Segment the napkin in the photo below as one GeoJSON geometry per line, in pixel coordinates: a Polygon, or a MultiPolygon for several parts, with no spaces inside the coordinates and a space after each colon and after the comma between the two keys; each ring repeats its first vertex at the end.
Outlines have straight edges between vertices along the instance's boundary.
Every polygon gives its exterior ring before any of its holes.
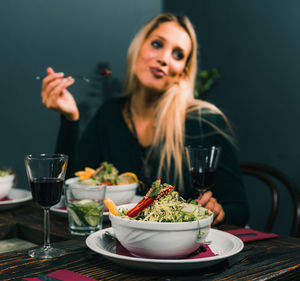
{"type": "MultiPolygon", "coordinates": [[[[55,271],[46,275],[51,277],[56,278],[63,281],[96,281],[96,280],[85,276],[75,272],[73,272],[69,270],[59,270],[55,271]]],[[[40,279],[36,277],[31,277],[33,278],[26,278],[23,280],[32,281],[40,281],[40,279]]]]}
{"type": "Polygon", "coordinates": [[[239,229],[225,231],[236,236],[242,240],[244,242],[249,242],[253,241],[266,239],[278,237],[278,235],[273,233],[266,233],[251,229],[252,228],[241,228],[239,229]]]}
{"type": "MultiPolygon", "coordinates": [[[[204,248],[205,246],[206,251],[201,252],[195,255],[187,257],[186,259],[194,259],[203,258],[207,257],[216,256],[216,254],[212,252],[208,245],[203,244],[204,248]]],[[[135,256],[131,254],[128,250],[121,245],[119,241],[117,241],[116,248],[116,254],[117,254],[130,257],[135,257],[135,256]]]]}
{"type": "Polygon", "coordinates": [[[14,200],[10,198],[6,196],[6,197],[1,198],[0,201],[0,202],[5,201],[10,201],[14,200]]]}

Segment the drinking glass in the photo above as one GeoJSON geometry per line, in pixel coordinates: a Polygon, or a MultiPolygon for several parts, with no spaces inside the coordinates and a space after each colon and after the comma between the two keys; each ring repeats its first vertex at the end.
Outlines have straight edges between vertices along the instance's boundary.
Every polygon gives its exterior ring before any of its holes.
{"type": "Polygon", "coordinates": [[[76,235],[81,235],[83,236],[88,235],[102,228],[103,219],[104,201],[106,194],[106,184],[101,184],[94,186],[90,186],[78,183],[70,183],[66,188],[65,193],[65,197],[68,214],[69,227],[71,234],[76,235]]]}
{"type": "Polygon", "coordinates": [[[26,170],[33,198],[44,210],[44,243],[43,247],[31,250],[28,252],[29,256],[39,258],[52,258],[60,256],[64,254],[64,250],[55,248],[50,245],[50,207],[56,204],[60,201],[64,179],[67,167],[68,157],[67,155],[59,154],[32,154],[24,157],[26,170]]]}
{"type": "Polygon", "coordinates": [[[199,198],[207,191],[213,188],[215,184],[215,176],[220,157],[221,149],[220,147],[212,146],[189,146],[185,147],[187,163],[190,173],[191,181],[193,188],[199,191],[199,198]]]}

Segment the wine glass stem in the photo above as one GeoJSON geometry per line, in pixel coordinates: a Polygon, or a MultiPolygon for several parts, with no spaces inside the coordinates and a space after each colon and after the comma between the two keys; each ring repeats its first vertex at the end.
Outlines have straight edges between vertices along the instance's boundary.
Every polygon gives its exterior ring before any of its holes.
{"type": "Polygon", "coordinates": [[[44,248],[48,248],[52,247],[50,245],[50,212],[49,208],[44,208],[44,248]]]}

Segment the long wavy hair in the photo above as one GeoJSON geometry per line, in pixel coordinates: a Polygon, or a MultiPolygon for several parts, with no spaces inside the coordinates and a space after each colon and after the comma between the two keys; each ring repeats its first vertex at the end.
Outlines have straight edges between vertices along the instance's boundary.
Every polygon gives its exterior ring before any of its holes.
{"type": "Polygon", "coordinates": [[[160,157],[158,172],[158,177],[164,168],[168,179],[169,177],[168,171],[170,171],[172,161],[173,161],[175,170],[173,174],[175,181],[178,179],[179,185],[179,190],[183,191],[183,176],[182,171],[183,162],[185,122],[187,112],[198,110],[200,113],[202,108],[206,108],[209,112],[214,113],[222,114],[218,108],[207,102],[195,99],[194,94],[195,79],[197,71],[197,39],[195,31],[189,19],[184,16],[178,16],[168,13],[163,13],[150,20],[136,35],[132,41],[128,49],[126,70],[124,82],[124,96],[131,96],[139,87],[139,82],[135,74],[135,64],[141,47],[150,34],[163,23],[168,22],[175,22],[185,30],[191,39],[192,45],[191,51],[187,59],[185,68],[184,70],[185,74],[178,83],[173,84],[161,95],[156,104],[153,120],[155,129],[153,141],[149,154],[153,152],[159,153],[160,157]]]}

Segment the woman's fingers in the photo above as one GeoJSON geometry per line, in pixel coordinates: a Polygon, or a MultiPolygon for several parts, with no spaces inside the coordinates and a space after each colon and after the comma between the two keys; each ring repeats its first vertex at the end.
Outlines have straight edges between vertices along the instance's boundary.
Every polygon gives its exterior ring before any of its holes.
{"type": "Polygon", "coordinates": [[[49,84],[50,83],[57,79],[62,79],[64,77],[64,73],[62,72],[56,73],[52,71],[47,71],[48,75],[43,79],[42,84],[42,91],[46,89],[49,84]]]}
{"type": "Polygon", "coordinates": [[[219,204],[218,203],[216,210],[215,208],[214,217],[213,225],[216,225],[223,221],[225,217],[225,213],[221,205],[219,204]]]}
{"type": "Polygon", "coordinates": [[[216,199],[212,197],[208,203],[207,202],[206,208],[212,210],[214,214],[214,220],[213,225],[215,225],[223,221],[224,217],[225,217],[225,213],[221,205],[218,203],[216,199]]]}
{"type": "Polygon", "coordinates": [[[63,95],[63,91],[68,87],[74,83],[74,79],[70,77],[62,79],[56,80],[50,83],[47,88],[43,97],[43,102],[46,106],[48,108],[57,109],[60,111],[63,109],[59,108],[57,100],[63,95]]]}
{"type": "Polygon", "coordinates": [[[50,94],[50,97],[48,98],[56,100],[58,97],[62,95],[64,90],[68,87],[74,83],[74,80],[70,77],[63,79],[59,85],[57,85],[50,94]]]}
{"type": "Polygon", "coordinates": [[[52,67],[48,67],[46,70],[47,74],[51,74],[55,73],[52,67]]]}
{"type": "Polygon", "coordinates": [[[52,92],[62,83],[63,79],[56,79],[51,82],[47,84],[47,85],[42,92],[42,102],[46,105],[52,92]]]}
{"type": "Polygon", "coordinates": [[[214,218],[213,225],[215,225],[223,221],[225,217],[225,213],[222,207],[217,201],[213,196],[212,198],[212,192],[210,191],[206,192],[200,197],[202,198],[197,199],[198,203],[202,206],[210,210],[214,213],[214,218]]]}
{"type": "Polygon", "coordinates": [[[197,199],[197,201],[201,206],[205,207],[207,203],[210,199],[212,196],[212,192],[210,191],[208,191],[204,193],[201,197],[197,199]]]}

